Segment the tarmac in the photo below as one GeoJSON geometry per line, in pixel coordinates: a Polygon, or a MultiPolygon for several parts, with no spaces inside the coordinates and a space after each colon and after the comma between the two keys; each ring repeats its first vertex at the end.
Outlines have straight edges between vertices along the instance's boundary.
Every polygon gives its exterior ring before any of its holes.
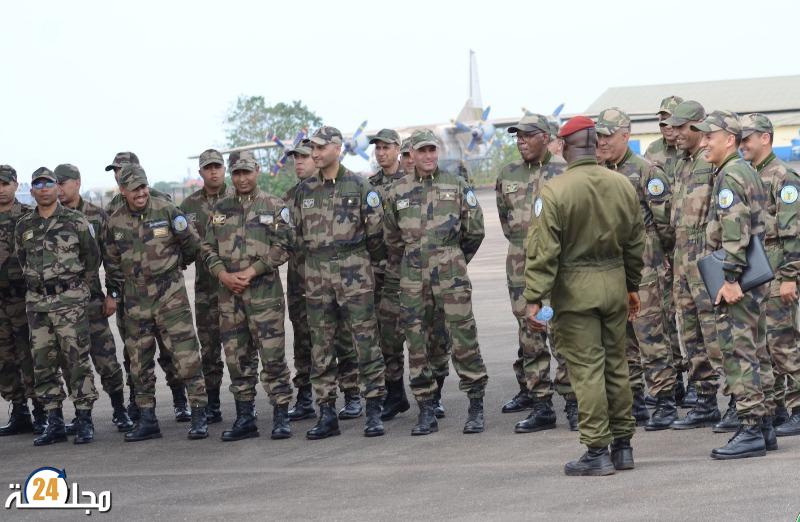
{"type": "MultiPolygon", "coordinates": [[[[528,414],[501,414],[501,405],[518,391],[511,365],[517,352],[517,333],[505,283],[506,241],[499,226],[493,190],[480,190],[479,199],[485,215],[486,239],[469,267],[480,345],[489,375],[486,397],[486,432],[476,435],[462,435],[468,401],[453,370],[445,383],[444,404],[448,415],[439,421],[439,433],[415,438],[409,435],[416,420],[416,407],[386,423],[385,437],[363,438],[363,418],[340,422],[342,436],[319,441],[307,441],[303,435],[316,421],[294,422],[291,440],[270,441],[271,409],[262,388],[257,398],[261,438],[222,444],[220,434],[235,419],[233,397],[223,388],[223,423],[211,425],[209,439],[189,442],[184,435],[188,425],[173,421],[170,393],[158,369],[158,414],[164,438],[127,444],[111,423],[111,406],[103,391],[93,411],[97,439],[90,445],[76,446],[70,442],[36,449],[29,434],[0,439],[0,484],[21,483],[38,467],[51,466],[66,470],[68,482],[78,482],[82,490],[112,492],[112,509],[107,513],[94,513],[93,518],[116,520],[380,520],[676,520],[744,520],[795,521],[800,513],[800,437],[779,438],[779,449],[765,457],[719,462],[708,457],[711,449],[727,442],[730,434],[714,434],[708,429],[648,432],[639,427],[633,441],[636,469],[605,477],[566,477],[562,465],[583,453],[577,433],[568,431],[561,398],[554,398],[559,423],[556,429],[530,434],[514,434],[513,424],[528,414]]],[[[0,510],[0,520],[74,520],[85,516],[81,510],[0,510]]],[[[291,328],[287,318],[287,359],[291,363],[291,328]]],[[[65,402],[65,416],[72,416],[72,406],[65,402]]],[[[191,282],[194,276],[191,267],[185,277],[191,282]]],[[[720,408],[728,402],[720,395],[720,408]]],[[[0,411],[8,406],[0,399],[0,411]]]]}

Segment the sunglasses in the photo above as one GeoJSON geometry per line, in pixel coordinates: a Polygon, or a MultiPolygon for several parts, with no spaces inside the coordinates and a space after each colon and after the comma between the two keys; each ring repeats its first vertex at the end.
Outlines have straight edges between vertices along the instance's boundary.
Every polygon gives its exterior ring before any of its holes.
{"type": "Polygon", "coordinates": [[[51,188],[55,187],[56,183],[56,182],[48,180],[49,181],[37,181],[32,183],[32,187],[35,189],[40,190],[44,188],[51,188]]]}

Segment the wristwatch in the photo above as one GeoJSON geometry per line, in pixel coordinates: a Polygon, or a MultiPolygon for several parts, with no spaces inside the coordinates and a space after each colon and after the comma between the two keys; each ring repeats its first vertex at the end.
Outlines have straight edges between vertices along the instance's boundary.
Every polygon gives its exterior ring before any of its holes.
{"type": "Polygon", "coordinates": [[[736,273],[730,272],[725,272],[725,281],[728,283],[734,283],[738,282],[738,278],[736,273]]]}

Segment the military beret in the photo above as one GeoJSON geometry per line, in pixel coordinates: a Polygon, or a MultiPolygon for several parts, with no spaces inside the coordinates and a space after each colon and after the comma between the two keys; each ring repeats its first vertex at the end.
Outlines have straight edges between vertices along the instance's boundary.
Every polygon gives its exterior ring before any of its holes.
{"type": "Polygon", "coordinates": [[[585,116],[575,116],[562,126],[557,137],[567,137],[579,131],[594,128],[595,124],[591,119],[585,116]]]}

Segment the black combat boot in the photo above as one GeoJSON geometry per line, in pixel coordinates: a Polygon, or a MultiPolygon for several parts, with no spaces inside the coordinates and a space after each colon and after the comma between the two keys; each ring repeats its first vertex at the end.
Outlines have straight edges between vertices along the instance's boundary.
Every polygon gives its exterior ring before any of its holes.
{"type": "Polygon", "coordinates": [[[208,437],[208,432],[207,407],[191,407],[191,424],[186,437],[191,440],[203,439],[208,437]]]}
{"type": "Polygon", "coordinates": [[[311,384],[307,384],[298,388],[297,399],[295,405],[288,412],[288,417],[290,421],[297,421],[316,417],[316,412],[313,405],[312,394],[312,388],[311,384]]]}
{"type": "Polygon", "coordinates": [[[338,419],[345,420],[354,419],[360,417],[363,413],[363,408],[360,395],[356,389],[345,393],[345,405],[338,413],[338,419]]]}
{"type": "Polygon", "coordinates": [[[712,458],[722,460],[764,456],[766,455],[766,445],[763,437],[759,419],[758,423],[748,425],[742,424],[734,435],[725,446],[713,449],[711,455],[712,458]]]}
{"type": "Polygon", "coordinates": [[[139,406],[135,403],[135,392],[132,386],[129,389],[129,401],[127,409],[128,416],[132,422],[136,423],[139,419],[141,414],[139,406]]]}
{"type": "Polygon", "coordinates": [[[366,408],[366,420],[364,430],[364,436],[371,437],[382,436],[385,432],[381,419],[382,405],[382,398],[372,398],[367,399],[366,408]]]}
{"type": "Polygon", "coordinates": [[[68,436],[73,436],[75,433],[75,424],[77,420],[77,409],[75,409],[75,413],[74,416],[70,422],[64,424],[65,432],[68,436]]]}
{"type": "Polygon", "coordinates": [[[581,456],[579,460],[569,462],[565,465],[564,470],[565,474],[569,476],[603,476],[615,474],[615,468],[610,457],[608,447],[604,446],[598,448],[588,447],[586,452],[581,456]]]}
{"type": "Polygon", "coordinates": [[[173,398],[173,403],[176,422],[191,422],[191,412],[189,408],[186,394],[185,387],[182,385],[171,389],[173,398]]]}
{"type": "Polygon", "coordinates": [[[84,444],[92,442],[94,437],[94,428],[90,410],[76,410],[76,418],[74,422],[74,435],[73,444],[84,444]]]}
{"type": "Polygon", "coordinates": [[[729,404],[727,409],[720,421],[713,426],[712,431],[716,433],[736,432],[740,425],[736,407],[736,397],[732,394],[729,399],[729,404]]]}
{"type": "Polygon", "coordinates": [[[644,426],[650,419],[650,414],[645,402],[644,391],[640,388],[633,390],[633,397],[632,414],[636,422],[636,426],[644,426]]]}
{"type": "Polygon", "coordinates": [[[284,404],[285,405],[275,405],[273,409],[273,425],[271,433],[271,439],[277,440],[280,439],[286,439],[290,438],[292,434],[290,424],[288,405],[284,404]]]}
{"type": "Polygon", "coordinates": [[[236,417],[231,429],[223,432],[221,438],[222,441],[236,441],[260,436],[259,434],[254,413],[255,407],[255,400],[245,401],[235,400],[236,412],[236,417]]]}
{"type": "Polygon", "coordinates": [[[67,435],[64,428],[64,422],[62,410],[61,408],[49,410],[47,417],[47,423],[44,432],[39,437],[35,438],[33,442],[35,446],[42,446],[60,442],[65,442],[67,439],[67,435]]]}
{"type": "Polygon", "coordinates": [[[33,419],[33,434],[38,435],[43,434],[45,430],[47,422],[47,415],[45,411],[42,403],[36,399],[32,399],[33,407],[32,413],[33,419]]]}
{"type": "Polygon", "coordinates": [[[761,419],[761,429],[765,442],[766,451],[774,451],[778,449],[778,443],[775,429],[773,423],[773,416],[766,416],[761,419]]]}
{"type": "Polygon", "coordinates": [[[386,385],[387,391],[380,418],[381,420],[386,421],[393,419],[397,414],[410,410],[410,404],[406,395],[403,380],[401,379],[397,381],[387,381],[386,385]]]}
{"type": "Polygon", "coordinates": [[[644,397],[644,401],[646,406],[649,407],[653,407],[653,408],[657,406],[657,398],[649,393],[646,393],[644,397]]]}
{"type": "Polygon", "coordinates": [[[661,396],[657,398],[657,403],[656,408],[650,419],[645,426],[645,430],[650,431],[655,431],[669,429],[673,422],[677,421],[677,410],[676,401],[672,392],[667,395],[661,396]]]}
{"type": "Polygon", "coordinates": [[[776,429],[776,435],[779,437],[800,435],[800,407],[796,407],[792,409],[792,414],[787,421],[777,428],[776,429]]]}
{"type": "Polygon", "coordinates": [[[697,404],[698,400],[698,396],[696,386],[693,381],[689,381],[688,385],[686,389],[685,394],[681,403],[679,403],[679,406],[685,408],[693,408],[697,404]]]}
{"type": "Polygon", "coordinates": [[[442,402],[442,393],[445,377],[441,376],[436,378],[437,385],[437,389],[435,393],[434,400],[434,414],[437,419],[444,418],[446,413],[442,402]]]}
{"type": "Polygon", "coordinates": [[[574,432],[578,431],[578,422],[579,418],[578,413],[578,406],[577,399],[566,399],[564,411],[566,415],[568,423],[569,429],[574,432]]]}
{"type": "Polygon", "coordinates": [[[116,426],[119,432],[125,432],[130,431],[133,427],[133,423],[129,417],[124,404],[124,395],[122,390],[112,393],[109,397],[113,408],[112,419],[113,424],[116,426]]]}
{"type": "Polygon", "coordinates": [[[534,407],[534,400],[531,396],[526,386],[520,383],[520,391],[510,400],[502,406],[502,413],[514,413],[523,411],[534,407]]]}
{"type": "Polygon", "coordinates": [[[634,469],[634,464],[633,453],[629,438],[625,439],[619,438],[613,440],[610,448],[611,460],[613,465],[616,470],[627,470],[634,469]]]}
{"type": "Polygon", "coordinates": [[[705,427],[709,427],[720,421],[721,415],[716,403],[716,396],[712,395],[705,396],[699,395],[695,405],[684,418],[675,420],[670,427],[679,430],[705,427]]]}
{"type": "Polygon", "coordinates": [[[340,435],[340,430],[338,424],[338,419],[334,408],[332,404],[320,405],[320,414],[317,424],[310,430],[306,433],[306,437],[311,440],[317,440],[340,435]]]}
{"type": "Polygon", "coordinates": [[[468,417],[463,429],[463,434],[471,434],[482,433],[484,430],[484,421],[483,398],[470,398],[470,404],[468,410],[468,417]]]}
{"type": "Polygon", "coordinates": [[[208,404],[205,409],[207,423],[212,424],[219,423],[223,420],[221,411],[220,394],[220,388],[215,389],[207,389],[208,404]]]}
{"type": "Polygon", "coordinates": [[[556,415],[552,407],[552,402],[548,399],[544,400],[540,399],[533,402],[532,410],[528,417],[516,423],[514,430],[515,433],[528,433],[556,428],[556,415]]]}
{"type": "Polygon", "coordinates": [[[434,411],[434,400],[427,400],[418,402],[419,410],[418,422],[411,431],[411,436],[428,435],[438,431],[438,423],[434,411]]]}
{"type": "Polygon", "coordinates": [[[14,402],[11,406],[8,423],[0,428],[0,436],[7,436],[26,433],[31,433],[33,429],[30,412],[24,399],[22,402],[14,402]]]}
{"type": "Polygon", "coordinates": [[[140,416],[133,429],[124,435],[125,442],[133,442],[161,438],[162,436],[157,418],[155,412],[155,407],[139,407],[140,416]]]}
{"type": "Polygon", "coordinates": [[[773,426],[777,428],[784,423],[788,421],[789,417],[789,413],[785,406],[777,406],[776,409],[775,414],[773,418],[773,426]]]}

